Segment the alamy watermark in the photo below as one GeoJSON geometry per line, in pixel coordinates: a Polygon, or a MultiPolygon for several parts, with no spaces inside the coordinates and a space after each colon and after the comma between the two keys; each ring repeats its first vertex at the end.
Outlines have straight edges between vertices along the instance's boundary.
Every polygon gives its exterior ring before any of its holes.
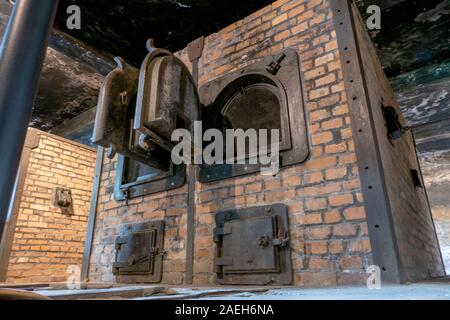
{"type": "Polygon", "coordinates": [[[81,10],[79,6],[77,5],[71,5],[67,8],[66,12],[69,16],[66,21],[66,25],[69,30],[80,30],[81,28],[81,10]]]}
{"type": "Polygon", "coordinates": [[[379,266],[376,265],[372,265],[367,268],[367,273],[371,275],[367,278],[367,288],[370,290],[380,290],[381,288],[381,270],[379,266]]]}
{"type": "Polygon", "coordinates": [[[366,26],[367,25],[368,30],[380,30],[381,28],[381,8],[377,5],[371,5],[367,7],[366,13],[371,15],[367,18],[366,26]]]}
{"type": "Polygon", "coordinates": [[[81,289],[81,269],[79,266],[75,265],[69,265],[66,272],[68,276],[67,277],[66,283],[67,289],[72,290],[77,290],[81,289]]]}
{"type": "Polygon", "coordinates": [[[183,164],[206,165],[234,164],[245,165],[260,165],[262,175],[275,175],[279,172],[280,162],[280,129],[274,129],[270,130],[266,129],[250,129],[246,130],[240,129],[231,129],[225,130],[225,133],[217,129],[209,129],[204,132],[201,120],[194,123],[194,130],[193,137],[189,130],[183,129],[178,129],[173,132],[171,141],[179,143],[172,149],[172,160],[174,164],[179,165],[183,164]],[[211,142],[203,149],[204,142],[211,142]]]}
{"type": "MultiPolygon", "coordinates": [[[[81,8],[77,5],[71,5],[67,7],[66,13],[69,15],[66,21],[66,25],[69,30],[81,30],[81,8]]],[[[367,7],[366,13],[370,15],[367,19],[366,23],[368,30],[381,30],[381,8],[377,5],[371,5],[367,7]]]]}

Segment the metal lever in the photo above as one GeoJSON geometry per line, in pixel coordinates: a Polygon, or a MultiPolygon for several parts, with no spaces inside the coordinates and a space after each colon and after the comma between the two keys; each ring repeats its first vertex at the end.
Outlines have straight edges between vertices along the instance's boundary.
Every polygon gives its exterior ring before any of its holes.
{"type": "Polygon", "coordinates": [[[286,58],[286,54],[282,53],[283,54],[278,55],[275,60],[270,63],[266,68],[267,71],[272,74],[275,75],[277,74],[281,67],[281,62],[286,58]]]}
{"type": "Polygon", "coordinates": [[[278,231],[277,238],[272,240],[274,241],[272,242],[274,246],[277,246],[281,248],[285,248],[287,247],[290,240],[288,236],[287,232],[282,226],[278,231]]]}
{"type": "Polygon", "coordinates": [[[129,200],[131,196],[131,191],[130,189],[126,189],[122,191],[123,193],[123,195],[125,199],[125,206],[129,207],[129,200]]]}

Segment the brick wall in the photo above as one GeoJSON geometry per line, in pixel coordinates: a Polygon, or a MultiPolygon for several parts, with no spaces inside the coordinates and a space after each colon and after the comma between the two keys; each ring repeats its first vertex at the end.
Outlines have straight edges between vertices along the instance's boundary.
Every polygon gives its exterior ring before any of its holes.
{"type": "Polygon", "coordinates": [[[96,154],[95,150],[40,131],[35,130],[39,136],[39,147],[33,150],[30,158],[18,215],[7,274],[7,283],[51,282],[65,281],[67,277],[67,268],[72,265],[81,267],[89,206],[91,196],[96,154]],[[53,206],[53,196],[55,187],[62,187],[72,189],[73,206],[68,214],[59,208],[53,206]]]}
{"type": "MultiPolygon", "coordinates": [[[[283,202],[288,206],[293,265],[296,285],[309,286],[330,286],[364,282],[365,278],[365,268],[372,263],[371,248],[361,192],[349,114],[338,49],[329,2],[321,0],[283,0],[277,1],[246,18],[206,38],[205,50],[199,64],[199,75],[200,85],[287,48],[294,48],[299,54],[305,96],[306,113],[311,147],[311,156],[304,164],[282,169],[279,175],[273,178],[264,177],[258,174],[206,184],[197,183],[194,284],[212,284],[214,280],[213,263],[215,245],[213,241],[214,214],[219,210],[283,202]]],[[[112,263],[114,259],[114,242],[121,224],[159,219],[166,219],[165,248],[168,252],[163,265],[163,283],[182,283],[185,269],[186,249],[187,186],[173,191],[132,199],[127,208],[123,203],[112,200],[116,161],[105,160],[94,241],[94,248],[90,263],[90,280],[113,282],[112,263]]],[[[177,54],[189,66],[187,51],[183,50],[177,54]]]]}

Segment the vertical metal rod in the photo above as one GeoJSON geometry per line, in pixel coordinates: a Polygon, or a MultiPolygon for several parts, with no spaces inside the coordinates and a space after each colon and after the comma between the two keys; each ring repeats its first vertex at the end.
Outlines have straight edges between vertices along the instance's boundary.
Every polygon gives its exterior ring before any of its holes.
{"type": "MultiPolygon", "coordinates": [[[[196,205],[195,202],[196,188],[197,166],[193,164],[188,166],[188,180],[187,215],[187,225],[186,266],[184,283],[188,285],[192,285],[194,280],[194,272],[195,230],[196,205]]],[[[192,76],[196,86],[198,86],[199,78],[199,62],[203,52],[204,46],[204,37],[201,37],[188,45],[188,51],[189,59],[192,64],[192,76]]]]}
{"type": "Polygon", "coordinates": [[[14,7],[0,47],[0,167],[2,171],[0,175],[0,240],[2,236],[16,176],[26,135],[28,125],[31,117],[38,86],[39,78],[46,52],[49,35],[52,28],[59,0],[16,0],[14,7]]]}
{"type": "Polygon", "coordinates": [[[87,282],[89,278],[89,267],[95,230],[95,224],[97,213],[97,208],[99,197],[99,193],[101,185],[101,177],[103,168],[104,148],[98,146],[94,179],[93,184],[93,188],[90,207],[88,221],[84,251],[82,265],[80,282],[87,282]]]}

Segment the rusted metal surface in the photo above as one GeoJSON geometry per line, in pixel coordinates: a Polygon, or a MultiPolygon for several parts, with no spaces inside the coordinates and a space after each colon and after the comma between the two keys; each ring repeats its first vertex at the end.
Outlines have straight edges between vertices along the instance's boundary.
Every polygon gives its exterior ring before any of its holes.
{"type": "Polygon", "coordinates": [[[292,282],[291,252],[289,246],[288,223],[287,207],[281,203],[275,205],[220,212],[216,214],[216,226],[214,238],[217,245],[215,264],[218,283],[223,284],[267,285],[272,284],[287,285],[292,282]]]}
{"type": "Polygon", "coordinates": [[[151,39],[147,43],[148,54],[143,62],[139,73],[134,69],[130,67],[122,60],[118,60],[118,68],[107,77],[102,88],[93,141],[105,147],[110,147],[110,157],[119,152],[118,167],[116,177],[115,200],[127,200],[139,196],[177,188],[185,183],[185,165],[176,166],[171,161],[171,151],[173,147],[171,136],[174,130],[182,128],[193,131],[193,122],[199,119],[200,106],[195,82],[186,66],[177,58],[167,50],[155,48],[151,39]]]}
{"type": "Polygon", "coordinates": [[[72,204],[72,193],[70,189],[58,187],[55,190],[54,194],[53,205],[57,207],[65,208],[69,208],[72,204]]]}
{"type": "MultiPolygon", "coordinates": [[[[263,60],[238,71],[229,74],[204,85],[199,90],[202,103],[205,107],[202,114],[204,130],[212,128],[221,130],[232,129],[236,125],[235,129],[280,129],[280,134],[282,138],[280,142],[280,164],[284,167],[304,162],[309,157],[309,146],[305,119],[304,102],[304,94],[298,57],[296,50],[286,49],[280,54],[263,60]],[[248,105],[252,105],[252,108],[239,108],[248,105]],[[260,101],[255,107],[254,101],[260,101]],[[264,110],[258,110],[258,106],[264,110]],[[265,114],[265,118],[260,115],[265,114]]],[[[207,182],[220,180],[257,172],[261,170],[261,165],[200,165],[199,182],[207,182]]]]}
{"type": "Polygon", "coordinates": [[[409,130],[409,127],[403,126],[399,119],[399,116],[395,108],[391,106],[382,106],[383,114],[384,119],[386,124],[387,133],[390,140],[395,140],[399,139],[403,136],[405,132],[409,130]]]}
{"type": "MultiPolygon", "coordinates": [[[[196,190],[195,186],[197,178],[198,167],[194,164],[188,165],[188,188],[187,211],[187,224],[186,247],[186,267],[184,281],[185,279],[185,284],[189,285],[193,283],[194,273],[194,262],[195,240],[195,235],[196,229],[195,225],[196,209],[195,198],[196,200],[196,190]]],[[[205,41],[205,37],[200,37],[188,45],[188,57],[192,64],[192,77],[196,86],[198,85],[199,69],[199,61],[203,53],[205,41]]],[[[198,119],[200,119],[201,109],[200,107],[199,110],[198,119]]]]}
{"type": "Polygon", "coordinates": [[[125,130],[124,122],[129,108],[137,89],[138,71],[129,65],[121,58],[115,58],[117,66],[105,79],[103,83],[100,91],[95,124],[93,135],[92,142],[107,149],[112,149],[113,152],[124,153],[126,144],[124,142],[128,134],[125,130]]]}
{"type": "Polygon", "coordinates": [[[153,221],[144,223],[131,225],[125,225],[121,227],[120,235],[116,240],[116,258],[113,264],[113,274],[117,277],[117,283],[157,283],[161,281],[162,277],[162,267],[164,251],[163,249],[164,243],[164,221],[153,221]]]}
{"type": "Polygon", "coordinates": [[[330,4],[332,8],[343,70],[343,74],[346,85],[346,92],[348,97],[350,113],[353,120],[351,121],[356,154],[358,159],[359,176],[364,200],[374,263],[382,269],[382,281],[397,283],[402,282],[404,278],[401,272],[397,246],[393,226],[392,217],[381,160],[379,147],[371,111],[371,106],[368,94],[368,85],[364,77],[363,64],[357,40],[354,17],[350,7],[352,4],[347,0],[331,0],[330,4]]]}
{"type": "Polygon", "coordinates": [[[178,128],[190,129],[194,121],[198,119],[199,111],[199,101],[195,83],[189,71],[182,61],[166,50],[155,48],[150,40],[147,45],[149,52],[142,65],[140,75],[136,111],[134,125],[134,129],[145,135],[145,128],[152,131],[164,139],[170,141],[172,132],[178,128]]]}
{"type": "MultiPolygon", "coordinates": [[[[198,61],[201,56],[202,56],[204,48],[205,42],[205,37],[203,36],[199,38],[188,44],[187,48],[189,60],[192,62],[198,61]]],[[[197,80],[194,74],[193,76],[194,80],[197,84],[197,80]]]]}
{"type": "Polygon", "coordinates": [[[90,260],[95,229],[95,223],[97,216],[97,208],[101,183],[101,176],[103,167],[104,153],[104,147],[98,147],[97,154],[95,170],[92,193],[89,212],[88,221],[86,232],[86,238],[84,248],[82,264],[81,273],[81,282],[89,281],[89,270],[90,260]]]}

